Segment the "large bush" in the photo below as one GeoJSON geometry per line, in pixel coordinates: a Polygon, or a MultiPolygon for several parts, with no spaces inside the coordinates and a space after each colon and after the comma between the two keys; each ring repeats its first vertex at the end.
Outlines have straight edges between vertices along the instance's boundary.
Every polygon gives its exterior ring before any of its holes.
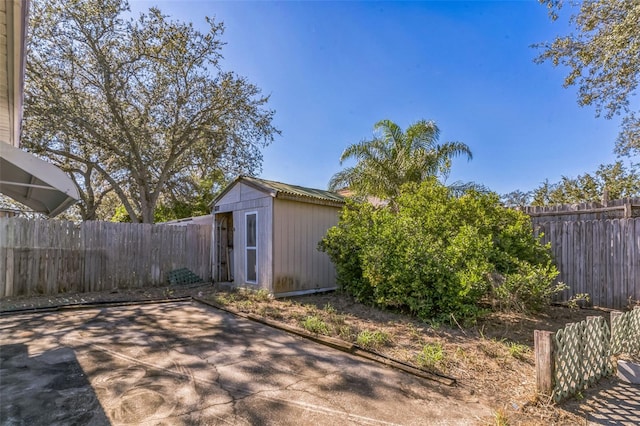
{"type": "Polygon", "coordinates": [[[331,228],[320,244],[320,249],[327,253],[336,265],[339,285],[362,302],[408,311],[423,319],[442,318],[472,319],[480,315],[482,302],[493,302],[492,306],[525,310],[539,310],[559,288],[552,283],[558,272],[552,262],[550,251],[534,238],[529,218],[521,212],[503,208],[496,194],[483,194],[471,191],[460,197],[452,197],[449,190],[434,179],[403,187],[401,194],[393,208],[375,208],[369,204],[347,203],[337,226],[331,228]]]}

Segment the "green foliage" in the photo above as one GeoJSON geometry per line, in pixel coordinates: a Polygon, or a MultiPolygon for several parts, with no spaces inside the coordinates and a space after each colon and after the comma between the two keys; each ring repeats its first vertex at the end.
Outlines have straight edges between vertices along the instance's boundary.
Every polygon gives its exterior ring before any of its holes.
{"type": "Polygon", "coordinates": [[[640,115],[636,109],[638,104],[630,102],[636,93],[640,77],[640,2],[632,0],[595,0],[580,2],[565,2],[561,0],[539,0],[549,8],[550,15],[554,20],[558,18],[558,12],[565,4],[572,8],[570,22],[574,27],[569,35],[557,37],[552,43],[542,43],[534,46],[543,50],[536,60],[539,64],[548,60],[555,66],[563,66],[569,70],[564,82],[565,87],[576,85],[578,89],[578,101],[581,106],[590,105],[595,106],[597,116],[604,112],[608,119],[617,114],[625,114],[622,124],[622,129],[616,144],[616,150],[620,155],[640,154],[640,115]]]}
{"type": "Polygon", "coordinates": [[[389,120],[382,120],[374,125],[375,136],[370,140],[365,140],[347,147],[340,158],[341,163],[353,158],[358,162],[355,166],[346,168],[333,176],[329,184],[331,190],[346,188],[361,196],[373,196],[394,203],[402,185],[409,183],[419,183],[431,176],[447,176],[451,166],[451,162],[454,157],[461,155],[471,159],[472,155],[468,146],[460,142],[452,142],[438,143],[440,131],[434,121],[421,120],[411,125],[404,131],[395,123],[389,120]]]}
{"type": "Polygon", "coordinates": [[[390,343],[391,339],[388,333],[377,330],[373,331],[364,330],[358,334],[356,341],[357,344],[363,347],[373,349],[381,347],[390,343]]]}
{"type": "Polygon", "coordinates": [[[159,202],[154,214],[154,222],[163,222],[190,217],[206,215],[211,212],[211,204],[214,198],[214,192],[217,187],[223,187],[226,183],[224,176],[220,173],[210,173],[212,176],[202,179],[192,178],[189,185],[185,185],[181,190],[176,189],[170,192],[169,195],[159,202]]]}
{"type": "Polygon", "coordinates": [[[337,311],[335,307],[334,307],[329,303],[328,303],[324,306],[323,310],[328,314],[332,315],[337,313],[337,311]]]}
{"type": "Polygon", "coordinates": [[[306,317],[302,322],[302,327],[306,330],[312,333],[326,335],[330,335],[330,330],[327,324],[320,318],[314,315],[306,317]]]}
{"type": "Polygon", "coordinates": [[[246,79],[222,68],[223,24],[207,18],[204,32],[200,32],[190,23],[172,20],[155,7],[134,18],[126,0],[49,0],[33,2],[28,40],[29,57],[25,79],[24,145],[32,151],[47,157],[70,175],[81,191],[81,210],[84,220],[111,217],[116,205],[122,205],[132,222],[153,222],[156,208],[160,205],[160,219],[174,218],[202,211],[206,200],[198,199],[208,179],[229,178],[240,173],[251,174],[259,170],[262,160],[260,149],[269,144],[279,132],[272,124],[274,111],[267,109],[268,97],[246,79]],[[104,214],[104,203],[112,207],[104,214]]]}
{"type": "Polygon", "coordinates": [[[571,309],[579,309],[585,306],[588,306],[590,302],[590,297],[588,293],[579,293],[571,297],[567,303],[568,307],[571,309]]]}
{"type": "Polygon", "coordinates": [[[511,207],[528,205],[529,204],[538,206],[592,202],[601,202],[606,188],[610,200],[620,199],[628,197],[640,197],[640,172],[636,164],[630,163],[626,165],[621,160],[611,164],[601,164],[594,173],[586,173],[573,178],[563,176],[559,182],[551,183],[547,180],[530,192],[514,191],[501,197],[504,204],[511,207]]]}
{"type": "Polygon", "coordinates": [[[337,226],[330,229],[318,247],[328,254],[336,266],[339,286],[359,301],[384,307],[408,311],[424,320],[435,318],[447,321],[454,316],[464,321],[473,319],[484,312],[479,302],[490,297],[498,299],[496,306],[524,309],[540,309],[556,289],[551,283],[557,274],[548,248],[541,245],[533,236],[529,218],[521,212],[503,208],[496,194],[484,194],[471,191],[460,197],[452,197],[448,189],[431,178],[420,185],[410,184],[401,189],[395,208],[376,209],[369,204],[347,203],[337,226]]]}
{"type": "Polygon", "coordinates": [[[567,288],[563,283],[551,284],[551,280],[557,276],[557,269],[549,264],[543,265],[533,265],[527,262],[520,262],[517,269],[513,272],[504,276],[502,280],[494,283],[493,289],[495,298],[500,308],[505,310],[528,311],[539,311],[549,304],[553,295],[567,288]]]}
{"type": "Polygon", "coordinates": [[[432,369],[436,368],[444,359],[445,355],[441,344],[439,342],[430,344],[425,345],[422,350],[418,355],[416,359],[416,363],[421,367],[425,368],[432,369]]]}
{"type": "Polygon", "coordinates": [[[627,197],[640,197],[640,173],[635,165],[625,166],[623,162],[619,161],[613,164],[601,165],[594,174],[586,173],[575,178],[562,177],[560,182],[551,185],[548,181],[533,191],[532,205],[549,205],[571,203],[600,202],[606,188],[609,199],[619,199],[627,197]]]}
{"type": "Polygon", "coordinates": [[[510,355],[515,358],[522,360],[526,360],[526,354],[531,351],[529,346],[520,343],[512,342],[507,342],[507,347],[510,355]]]}

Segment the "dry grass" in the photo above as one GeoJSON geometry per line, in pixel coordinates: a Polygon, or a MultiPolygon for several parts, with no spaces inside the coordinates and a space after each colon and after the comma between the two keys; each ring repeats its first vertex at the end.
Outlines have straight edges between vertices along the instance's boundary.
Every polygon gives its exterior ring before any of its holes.
{"type": "Polygon", "coordinates": [[[486,419],[484,424],[507,425],[550,425],[583,424],[585,419],[536,396],[533,344],[534,329],[555,331],[568,323],[582,320],[589,316],[606,314],[600,311],[550,307],[545,313],[534,316],[512,313],[495,313],[468,328],[435,323],[426,323],[405,315],[385,311],[358,303],[345,294],[332,293],[277,300],[265,298],[248,291],[218,292],[210,296],[210,300],[223,304],[228,308],[247,313],[253,313],[316,333],[343,339],[418,367],[456,378],[459,386],[495,409],[495,417],[486,419]]]}
{"type": "Polygon", "coordinates": [[[107,301],[129,301],[186,296],[199,296],[238,311],[252,313],[294,326],[352,342],[421,368],[430,369],[457,379],[459,389],[494,408],[494,416],[483,420],[484,425],[564,425],[585,424],[585,419],[564,408],[574,406],[580,401],[570,401],[560,407],[536,396],[533,345],[534,329],[556,331],[567,323],[581,321],[587,316],[607,315],[600,311],[559,307],[551,307],[543,314],[532,316],[510,313],[494,313],[471,327],[450,326],[436,323],[426,323],[404,315],[384,311],[358,303],[348,296],[335,293],[274,300],[264,292],[230,291],[216,291],[210,284],[185,288],[163,287],[106,292],[27,297],[23,296],[0,299],[0,311],[107,301]]]}

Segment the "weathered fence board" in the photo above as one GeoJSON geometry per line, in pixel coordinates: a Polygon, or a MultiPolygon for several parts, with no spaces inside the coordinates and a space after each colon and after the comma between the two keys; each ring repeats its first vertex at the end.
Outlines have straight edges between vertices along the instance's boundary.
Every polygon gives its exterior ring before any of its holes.
{"type": "Polygon", "coordinates": [[[541,222],[534,226],[537,235],[543,234],[542,242],[550,242],[560,274],[558,280],[565,283],[569,288],[558,295],[558,300],[566,301],[578,294],[588,294],[592,303],[598,306],[619,309],[627,307],[630,302],[640,301],[640,218],[582,221],[541,222]]]}
{"type": "Polygon", "coordinates": [[[570,222],[592,220],[600,220],[620,218],[629,218],[640,217],[640,198],[627,198],[616,200],[608,200],[603,203],[593,202],[577,204],[567,204],[547,206],[528,206],[519,208],[531,217],[534,225],[542,222],[559,221],[568,221],[570,222]]]}
{"type": "Polygon", "coordinates": [[[136,288],[166,284],[166,276],[170,270],[186,267],[205,280],[211,280],[211,225],[199,225],[177,226],[98,222],[86,222],[79,224],[62,221],[32,220],[14,217],[0,219],[0,297],[5,296],[36,294],[53,294],[70,291],[82,292],[108,290],[119,288],[136,288]]]}

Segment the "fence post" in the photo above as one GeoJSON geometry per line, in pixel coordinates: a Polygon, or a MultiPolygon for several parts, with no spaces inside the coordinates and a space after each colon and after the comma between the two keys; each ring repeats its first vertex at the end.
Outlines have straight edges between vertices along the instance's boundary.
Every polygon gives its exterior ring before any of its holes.
{"type": "Polygon", "coordinates": [[[554,382],[553,332],[537,330],[534,330],[534,336],[536,379],[536,384],[537,392],[546,396],[551,396],[553,392],[554,382]]]}

